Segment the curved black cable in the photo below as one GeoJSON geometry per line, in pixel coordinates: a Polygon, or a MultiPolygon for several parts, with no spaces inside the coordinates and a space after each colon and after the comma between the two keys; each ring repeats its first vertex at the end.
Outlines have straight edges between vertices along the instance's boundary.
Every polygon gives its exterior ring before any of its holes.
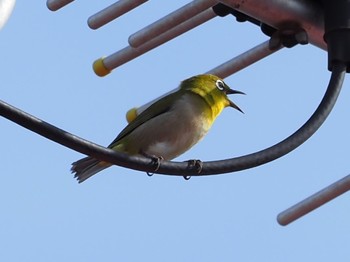
{"type": "Polygon", "coordinates": [[[341,63],[335,63],[334,66],[329,84],[325,94],[321,102],[314,113],[302,127],[301,127],[294,133],[282,141],[268,148],[255,153],[240,157],[207,163],[210,164],[204,168],[207,174],[220,173],[224,173],[246,169],[258,166],[274,160],[294,150],[312,136],[324,122],[333,108],[342,87],[346,70],[346,66],[341,63]]]}
{"type": "MultiPolygon", "coordinates": [[[[199,173],[197,167],[186,162],[178,162],[162,161],[157,169],[156,173],[163,174],[185,176],[194,176],[220,174],[242,170],[258,166],[274,160],[288,153],[296,148],[304,142],[315,133],[325,120],[331,111],[336,101],[341,89],[344,78],[346,67],[343,63],[334,63],[332,74],[326,93],[317,109],[307,122],[293,134],[284,140],[266,149],[254,153],[239,157],[224,160],[216,161],[203,162],[199,173]]],[[[131,156],[118,152],[112,150],[83,139],[56,127],[33,116],[0,100],[0,115],[24,127],[49,139],[79,152],[113,164],[137,170],[149,172],[154,172],[154,161],[143,157],[131,156]]]]}

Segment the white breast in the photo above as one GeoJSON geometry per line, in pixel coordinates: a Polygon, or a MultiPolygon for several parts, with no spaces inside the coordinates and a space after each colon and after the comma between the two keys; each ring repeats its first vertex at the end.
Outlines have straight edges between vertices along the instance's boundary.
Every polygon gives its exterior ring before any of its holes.
{"type": "Polygon", "coordinates": [[[171,110],[155,121],[162,122],[157,125],[159,129],[154,131],[154,139],[152,143],[150,143],[146,150],[146,153],[155,156],[160,156],[167,160],[175,158],[189,149],[200,140],[201,140],[208,131],[210,126],[203,113],[197,105],[202,102],[200,97],[184,95],[183,98],[178,101],[171,110]]]}

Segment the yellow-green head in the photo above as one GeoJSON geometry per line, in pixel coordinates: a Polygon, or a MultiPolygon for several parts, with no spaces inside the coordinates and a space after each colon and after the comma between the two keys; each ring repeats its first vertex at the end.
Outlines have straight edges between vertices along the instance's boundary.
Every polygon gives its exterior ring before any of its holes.
{"type": "Polygon", "coordinates": [[[202,75],[197,75],[183,81],[180,86],[180,89],[186,91],[186,90],[195,93],[202,97],[211,109],[214,119],[218,116],[225,107],[232,107],[238,110],[243,113],[243,112],[236,104],[229,100],[227,95],[232,94],[244,94],[243,92],[231,89],[222,79],[214,75],[208,74],[204,74],[202,75]]]}

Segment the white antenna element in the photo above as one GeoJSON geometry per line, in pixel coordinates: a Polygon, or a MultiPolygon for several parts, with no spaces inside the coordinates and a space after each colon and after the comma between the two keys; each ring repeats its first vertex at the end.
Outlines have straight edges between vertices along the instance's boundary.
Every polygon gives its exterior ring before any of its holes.
{"type": "Polygon", "coordinates": [[[189,20],[181,24],[162,34],[148,42],[144,44],[138,48],[132,48],[130,45],[104,58],[101,58],[95,61],[93,67],[96,74],[100,76],[104,76],[110,73],[114,69],[123,64],[139,56],[172,39],[215,17],[217,16],[211,8],[193,17],[189,20]]]}
{"type": "Polygon", "coordinates": [[[282,212],[278,215],[277,220],[280,225],[287,225],[328,202],[339,196],[344,193],[350,190],[350,174],[323,189],[282,212]]]}
{"type": "Polygon", "coordinates": [[[218,1],[214,0],[195,0],[180,8],[166,16],[151,24],[131,35],[128,40],[129,41],[129,45],[135,48],[145,44],[145,43],[184,22],[190,19],[194,16],[202,12],[218,3],[218,1]]]}
{"type": "Polygon", "coordinates": [[[220,77],[221,78],[225,78],[245,68],[275,52],[281,49],[282,46],[276,49],[271,49],[269,45],[269,41],[266,41],[247,51],[218,66],[205,73],[208,74],[212,74],[220,77]]]}
{"type": "Polygon", "coordinates": [[[49,10],[54,11],[56,11],[65,6],[74,1],[75,0],[47,0],[47,3],[46,4],[49,10]]]}
{"type": "MultiPolygon", "coordinates": [[[[266,41],[255,47],[243,53],[220,65],[211,70],[207,71],[206,74],[213,74],[221,78],[225,78],[241,70],[275,52],[279,50],[280,48],[272,50],[269,47],[269,41],[266,41]]],[[[178,90],[178,87],[169,92],[137,108],[133,108],[129,110],[126,114],[126,118],[129,123],[137,116],[146,109],[152,104],[163,97],[178,90]]]]}
{"type": "Polygon", "coordinates": [[[109,6],[97,13],[91,16],[88,20],[88,24],[91,29],[97,29],[117,18],[137,7],[142,4],[148,1],[149,0],[119,0],[119,1],[109,6]]]}

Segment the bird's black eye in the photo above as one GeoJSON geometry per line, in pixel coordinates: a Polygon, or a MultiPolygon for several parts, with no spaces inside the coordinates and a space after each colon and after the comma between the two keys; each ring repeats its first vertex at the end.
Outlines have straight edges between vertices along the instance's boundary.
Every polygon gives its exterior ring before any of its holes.
{"type": "Polygon", "coordinates": [[[225,89],[225,85],[223,81],[221,80],[217,80],[216,83],[216,87],[221,91],[223,91],[225,89]]]}

